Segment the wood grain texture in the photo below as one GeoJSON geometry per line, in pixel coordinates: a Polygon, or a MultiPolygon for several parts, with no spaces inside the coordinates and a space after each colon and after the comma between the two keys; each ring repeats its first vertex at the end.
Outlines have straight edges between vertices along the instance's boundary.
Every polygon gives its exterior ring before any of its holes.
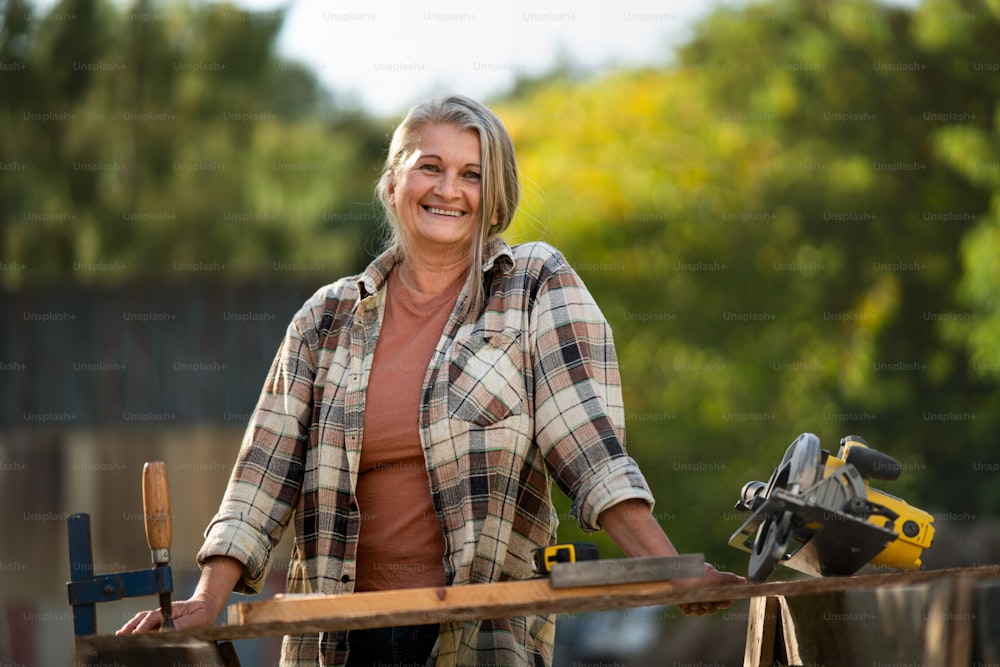
{"type": "Polygon", "coordinates": [[[578,587],[597,584],[606,586],[615,584],[674,580],[679,579],[695,579],[703,577],[705,572],[704,554],[686,554],[672,557],[643,557],[584,561],[572,563],[557,563],[552,566],[549,580],[553,589],[578,587]]]}
{"type": "MultiPolygon", "coordinates": [[[[165,463],[161,461],[151,461],[144,464],[142,479],[142,490],[145,526],[147,541],[151,550],[155,552],[170,549],[172,538],[172,518],[168,483],[165,463]]],[[[166,560],[154,560],[157,564],[170,562],[166,560]]]]}
{"type": "Polygon", "coordinates": [[[133,641],[149,646],[166,641],[188,638],[218,641],[309,632],[385,627],[401,624],[443,622],[474,618],[494,618],[540,613],[578,612],[666,604],[744,599],[766,596],[802,596],[838,591],[889,588],[964,576],[976,581],[1000,578],[999,566],[921,571],[735,585],[714,586],[698,584],[696,580],[679,585],[668,582],[649,582],[553,589],[547,579],[462,586],[359,593],[348,595],[284,596],[264,601],[229,605],[227,625],[126,636],[101,635],[77,639],[79,643],[130,645],[133,641]]]}
{"type": "Polygon", "coordinates": [[[749,608],[747,638],[744,659],[744,667],[771,667],[774,662],[774,651],[778,626],[779,605],[777,596],[751,598],[749,608]]]}
{"type": "Polygon", "coordinates": [[[752,600],[744,667],[771,667],[777,664],[803,665],[918,665],[925,667],[966,667],[991,664],[978,657],[989,652],[988,636],[977,636],[977,619],[995,616],[1000,610],[991,608],[976,594],[977,588],[987,589],[998,584],[959,574],[953,577],[903,585],[838,591],[802,596],[776,596],[763,603],[759,597],[752,600]],[[776,619],[763,613],[764,604],[774,604],[778,611],[776,619]]]}

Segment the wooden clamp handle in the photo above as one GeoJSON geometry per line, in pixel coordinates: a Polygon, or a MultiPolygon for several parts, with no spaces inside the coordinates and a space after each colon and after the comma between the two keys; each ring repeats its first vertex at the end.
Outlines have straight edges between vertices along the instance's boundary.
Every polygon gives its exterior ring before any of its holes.
{"type": "Polygon", "coordinates": [[[161,461],[145,462],[143,470],[142,484],[145,527],[146,535],[154,565],[169,564],[169,554],[172,538],[172,522],[169,493],[165,463],[161,461]]]}

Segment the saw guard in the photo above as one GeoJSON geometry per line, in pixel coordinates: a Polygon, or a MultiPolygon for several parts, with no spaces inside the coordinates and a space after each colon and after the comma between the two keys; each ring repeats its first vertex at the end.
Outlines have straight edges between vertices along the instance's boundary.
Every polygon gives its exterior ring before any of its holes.
{"type": "MultiPolygon", "coordinates": [[[[781,462],[772,474],[765,489],[756,486],[753,493],[762,493],[762,498],[769,498],[777,490],[787,489],[792,495],[810,487],[821,473],[821,452],[819,439],[811,433],[803,433],[786,450],[781,462]]],[[[747,575],[751,581],[763,581],[770,575],[776,563],[784,558],[793,536],[795,516],[791,510],[781,510],[763,517],[756,529],[756,536],[752,541],[747,575]]],[[[743,509],[750,509],[757,506],[760,498],[746,498],[747,491],[745,486],[743,509]]]]}
{"type": "Polygon", "coordinates": [[[815,484],[822,474],[822,452],[819,438],[811,433],[803,433],[789,446],[783,459],[783,465],[787,465],[787,474],[784,487],[793,493],[799,493],[815,484]]]}

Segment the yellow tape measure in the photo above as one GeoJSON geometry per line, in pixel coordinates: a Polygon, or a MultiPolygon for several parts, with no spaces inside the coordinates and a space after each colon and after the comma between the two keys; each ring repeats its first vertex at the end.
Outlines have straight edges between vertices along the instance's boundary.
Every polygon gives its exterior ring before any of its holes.
{"type": "Polygon", "coordinates": [[[533,568],[537,574],[548,575],[551,571],[552,566],[556,563],[570,563],[579,561],[598,560],[600,556],[597,545],[589,542],[582,542],[578,543],[563,543],[537,548],[534,553],[533,568]]]}

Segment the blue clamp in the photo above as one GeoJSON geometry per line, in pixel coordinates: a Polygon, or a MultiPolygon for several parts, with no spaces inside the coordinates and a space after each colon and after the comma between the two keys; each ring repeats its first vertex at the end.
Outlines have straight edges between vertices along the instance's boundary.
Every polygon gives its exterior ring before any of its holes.
{"type": "Polygon", "coordinates": [[[158,565],[151,569],[94,576],[89,513],[77,513],[67,517],[71,578],[67,585],[69,602],[74,611],[74,635],[79,637],[97,634],[96,604],[132,597],[172,593],[173,587],[170,565],[158,565]]]}

